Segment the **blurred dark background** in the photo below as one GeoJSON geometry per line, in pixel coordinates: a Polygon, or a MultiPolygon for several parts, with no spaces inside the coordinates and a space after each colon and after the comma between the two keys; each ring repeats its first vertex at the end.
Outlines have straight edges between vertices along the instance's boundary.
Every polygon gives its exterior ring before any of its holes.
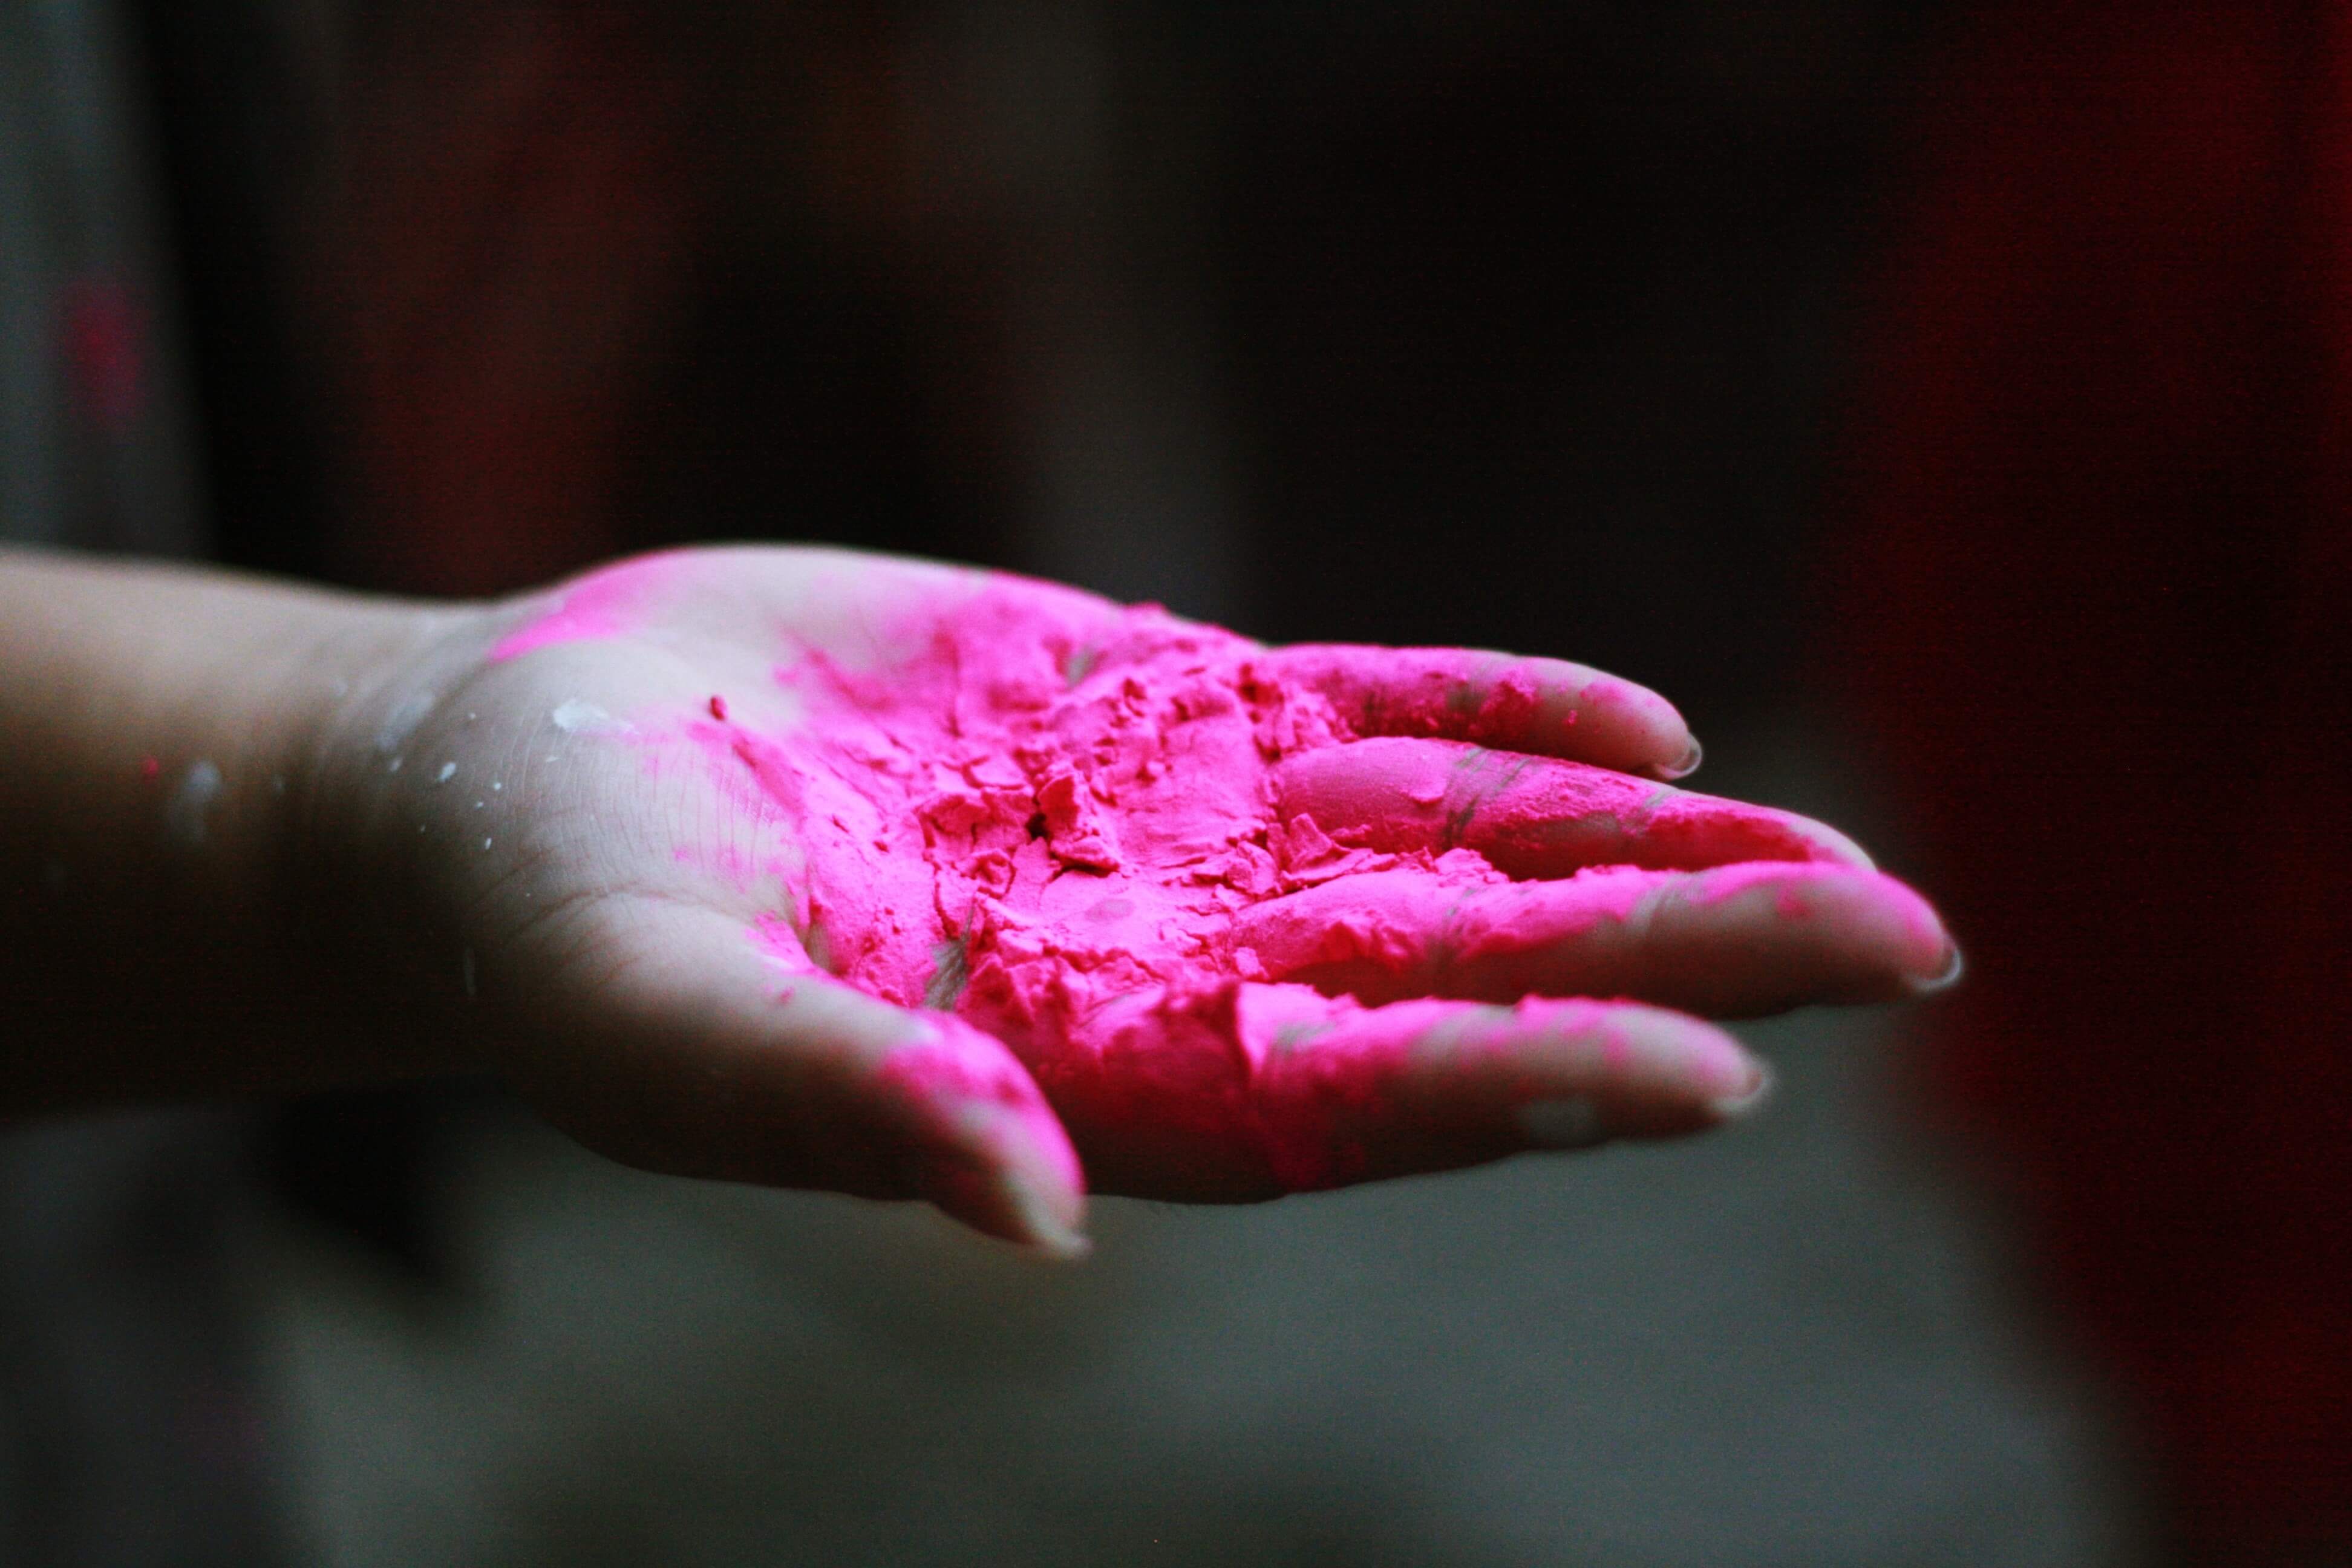
{"type": "Polygon", "coordinates": [[[1287,639],[1332,637],[1570,649],[1672,690],[1708,729],[1785,693],[1850,338],[1857,263],[1939,7],[1836,0],[1652,5],[1170,5],[513,6],[220,3],[137,6],[174,136],[166,142],[222,554],[250,564],[420,589],[515,589],[614,550],[715,537],[820,538],[1049,571],[1287,639]],[[479,493],[495,458],[541,492],[461,502],[419,446],[439,433],[479,493]],[[386,511],[477,506],[430,532],[386,511]]]}
{"type": "Polygon", "coordinates": [[[247,1403],[223,1495],[250,1496],[245,1545],[170,1561],[1780,1564],[2306,1564],[2352,1562],[2352,1370],[2341,950],[2347,752],[2339,412],[2344,31],[2332,4],[2022,5],[1839,0],[1454,4],[499,0],[58,0],[113,51],[154,213],[156,358],[189,409],[184,478],[216,559],[373,589],[477,595],[520,589],[613,553],[706,539],[821,540],[995,563],[1150,599],[1264,637],[1497,646],[1599,663],[1668,692],[1709,744],[1706,784],[1839,819],[1951,910],[1976,973],[1952,1005],[1756,1026],[1786,1086],[1766,1121],[1704,1147],[1531,1164],[1233,1215],[1106,1205],[1097,1259],[1074,1277],[1026,1270],[908,1213],[661,1183],[600,1166],[473,1089],[341,1097],[236,1123],[209,1221],[196,1331],[247,1403]]]}

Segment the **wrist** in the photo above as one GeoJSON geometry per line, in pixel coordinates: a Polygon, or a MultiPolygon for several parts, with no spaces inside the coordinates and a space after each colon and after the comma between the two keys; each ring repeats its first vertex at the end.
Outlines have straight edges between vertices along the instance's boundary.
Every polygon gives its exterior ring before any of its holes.
{"type": "Polygon", "coordinates": [[[17,895],[0,902],[0,1027],[13,1046],[0,1064],[0,1111],[220,1092],[291,1089],[365,1081],[386,1071],[347,974],[329,961],[310,890],[335,876],[333,807],[317,764],[347,708],[383,663],[417,643],[420,611],[397,605],[192,569],[0,551],[0,886],[17,895]]]}
{"type": "Polygon", "coordinates": [[[440,847],[413,830],[413,802],[435,774],[428,749],[461,706],[494,638],[496,614],[488,607],[370,601],[319,638],[303,670],[289,672],[281,746],[285,811],[275,837],[268,879],[274,906],[294,939],[297,984],[311,985],[359,1082],[465,1073],[483,1066],[467,1025],[463,952],[446,929],[454,905],[433,853],[440,847]]]}

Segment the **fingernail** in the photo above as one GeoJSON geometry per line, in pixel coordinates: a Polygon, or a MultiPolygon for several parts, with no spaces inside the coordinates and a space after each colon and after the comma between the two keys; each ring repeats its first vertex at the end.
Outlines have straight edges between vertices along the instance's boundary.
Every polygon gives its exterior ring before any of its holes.
{"type": "Polygon", "coordinates": [[[1515,1108],[1514,1115],[1521,1131],[1531,1146],[1549,1150],[1574,1150],[1589,1148],[1607,1141],[1609,1135],[1598,1108],[1589,1100],[1581,1098],[1561,1098],[1527,1101],[1515,1108]]]}
{"type": "Polygon", "coordinates": [[[1047,1258],[1059,1261],[1076,1261],[1091,1252],[1092,1242],[1072,1221],[1057,1212],[1046,1196],[1018,1173],[1007,1172],[1003,1181],[1008,1204],[1025,1235],[1020,1239],[1047,1258]]]}
{"type": "Polygon", "coordinates": [[[942,1212],[982,1233],[1057,1260],[1074,1260],[1086,1255],[1091,1245],[1077,1226],[1076,1215],[1059,1212],[1062,1206],[1076,1208],[1083,1200],[1057,1206],[1031,1178],[1013,1169],[984,1170],[971,1164],[961,1155],[935,1159],[921,1184],[925,1196],[942,1212]]]}
{"type": "Polygon", "coordinates": [[[1913,994],[1920,996],[1931,995],[1950,988],[1962,977],[1966,967],[1963,955],[1956,944],[1948,944],[1948,957],[1942,969],[1934,976],[1923,978],[1914,977],[1908,983],[1913,994]]]}
{"type": "Polygon", "coordinates": [[[1696,772],[1701,764],[1703,758],[1703,749],[1697,739],[1692,738],[1684,757],[1675,764],[1663,770],[1663,777],[1668,781],[1679,780],[1696,772]]]}
{"type": "Polygon", "coordinates": [[[1719,1120],[1728,1121],[1751,1115],[1769,1099],[1777,1079],[1769,1066],[1759,1060],[1751,1060],[1751,1078],[1748,1087],[1740,1094],[1711,1100],[1710,1108],[1719,1120]]]}

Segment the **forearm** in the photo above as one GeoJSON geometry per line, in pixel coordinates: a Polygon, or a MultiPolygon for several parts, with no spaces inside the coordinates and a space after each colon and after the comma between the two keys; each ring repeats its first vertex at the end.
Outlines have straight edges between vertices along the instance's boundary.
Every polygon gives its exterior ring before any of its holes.
{"type": "Polygon", "coordinates": [[[111,1100],[324,1087],[431,1069],[412,1033],[386,1027],[332,947],[344,939],[318,909],[319,768],[328,735],[365,702],[370,678],[419,636],[418,610],[203,571],[0,551],[0,1114],[111,1100]]]}

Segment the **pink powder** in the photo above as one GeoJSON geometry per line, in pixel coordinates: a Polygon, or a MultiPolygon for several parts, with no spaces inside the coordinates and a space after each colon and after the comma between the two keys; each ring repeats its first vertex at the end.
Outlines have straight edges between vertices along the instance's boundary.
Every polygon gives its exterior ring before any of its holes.
{"type": "Polygon", "coordinates": [[[634,558],[596,571],[565,586],[555,605],[505,637],[490,652],[492,661],[504,661],[543,647],[623,635],[640,621],[646,598],[672,579],[687,558],[678,552],[634,558]]]}
{"type": "MultiPolygon", "coordinates": [[[[800,716],[787,733],[761,733],[716,697],[683,722],[683,734],[737,800],[785,825],[803,853],[761,943],[791,965],[821,968],[890,1002],[947,1013],[1009,1046],[1074,1125],[1118,1131],[1087,1154],[1098,1173],[1181,1152],[1201,1161],[1202,1196],[1336,1184],[1360,1173],[1368,1157],[1349,1129],[1376,1124],[1386,1096],[1412,1091],[1413,1059],[1446,1004],[1401,999],[1431,991],[1499,995],[1547,942],[1613,922],[1633,931],[1662,887],[1678,882],[1689,918],[1761,886],[1786,914],[1864,861],[1843,839],[1766,809],[1706,802],[1622,773],[1429,739],[1358,739],[1360,725],[1504,736],[1576,720],[1540,713],[1533,684],[1504,671],[1465,715],[1441,716],[1444,687],[1370,714],[1328,666],[1368,650],[1272,651],[1218,629],[1002,580],[971,593],[944,592],[881,643],[905,651],[868,669],[807,649],[775,669],[800,716]],[[1720,869],[1696,884],[1665,873],[1731,859],[1778,863],[1720,869]]],[[[642,590],[639,578],[587,579],[552,614],[502,643],[500,655],[609,630],[642,590]]],[[[1697,1045],[1679,1070],[1729,1100],[1751,1088],[1748,1066],[1727,1048],[1697,1045]]],[[[1600,1017],[1594,1003],[1527,1000],[1513,1023],[1534,1031],[1600,1017]]],[[[917,1074],[985,1071],[948,1033],[917,1074]]],[[[1611,689],[1585,707],[1585,734],[1633,698],[1611,689]]],[[[1914,936],[1931,968],[1943,938],[1921,903],[1914,936]]],[[[1475,1046],[1507,1076],[1507,1029],[1475,1046]]]]}

